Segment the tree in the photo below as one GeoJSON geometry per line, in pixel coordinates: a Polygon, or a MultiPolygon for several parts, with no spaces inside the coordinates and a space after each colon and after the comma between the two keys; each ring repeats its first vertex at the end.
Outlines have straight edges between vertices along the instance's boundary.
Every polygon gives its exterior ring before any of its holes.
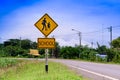
{"type": "Polygon", "coordinates": [[[97,43],[98,47],[96,50],[99,54],[106,54],[106,52],[108,48],[104,45],[100,46],[99,43],[97,43]]]}
{"type": "Polygon", "coordinates": [[[114,51],[113,49],[107,49],[106,54],[107,52],[107,62],[109,62],[113,60],[114,56],[115,56],[114,51]]]}
{"type": "MultiPolygon", "coordinates": [[[[5,41],[3,45],[3,48],[0,52],[2,53],[3,51],[2,50],[4,50],[4,54],[6,56],[18,56],[18,55],[22,56],[26,56],[27,58],[27,54],[30,48],[36,49],[37,47],[37,43],[35,42],[30,41],[32,40],[26,39],[22,40],[16,39],[10,39],[6,41],[5,41]]],[[[1,47],[0,46],[0,48],[1,48],[1,47]]],[[[3,55],[3,54],[2,54],[2,55],[3,55]]]]}
{"type": "Polygon", "coordinates": [[[70,58],[68,59],[78,58],[79,56],[80,50],[78,48],[69,46],[65,46],[67,47],[62,47],[60,52],[60,56],[63,58],[70,58]]]}
{"type": "Polygon", "coordinates": [[[20,44],[20,40],[18,39],[9,39],[9,40],[4,42],[4,47],[12,45],[10,46],[19,46],[20,44]]]}
{"type": "Polygon", "coordinates": [[[39,54],[41,55],[45,55],[45,49],[39,49],[39,54]]]}
{"type": "Polygon", "coordinates": [[[4,46],[1,42],[0,44],[0,56],[4,56],[4,49],[3,51],[4,47],[4,46]]]}
{"type": "Polygon", "coordinates": [[[26,49],[30,49],[31,47],[31,45],[32,41],[28,39],[23,39],[25,40],[21,40],[21,48],[26,49]]]}
{"type": "Polygon", "coordinates": [[[89,58],[90,48],[87,46],[83,46],[82,49],[82,53],[81,51],[80,58],[82,59],[89,60],[89,58]]]}
{"type": "Polygon", "coordinates": [[[15,51],[18,51],[19,48],[15,46],[10,46],[12,45],[5,47],[5,52],[7,53],[6,56],[17,56],[19,54],[15,51]]]}
{"type": "Polygon", "coordinates": [[[120,50],[116,49],[114,49],[114,53],[115,55],[113,59],[114,62],[119,63],[120,63],[120,50]]]}
{"type": "Polygon", "coordinates": [[[0,43],[0,51],[2,49],[4,45],[0,43]]]}
{"type": "Polygon", "coordinates": [[[53,54],[57,59],[59,57],[60,47],[58,42],[56,42],[55,47],[55,49],[53,49],[53,54]]]}
{"type": "Polygon", "coordinates": [[[32,49],[37,49],[37,43],[35,42],[31,42],[30,46],[31,46],[32,49]]]}
{"type": "Polygon", "coordinates": [[[89,54],[89,57],[90,61],[95,61],[96,60],[96,56],[97,52],[93,50],[91,50],[89,54]]]}
{"type": "Polygon", "coordinates": [[[28,52],[28,51],[18,47],[19,46],[13,46],[9,45],[11,46],[7,46],[4,48],[4,52],[5,50],[4,56],[15,56],[13,57],[18,56],[23,56],[27,54],[28,52]]]}
{"type": "Polygon", "coordinates": [[[117,38],[112,41],[112,44],[113,48],[120,48],[120,37],[117,38]]]}
{"type": "Polygon", "coordinates": [[[50,53],[50,57],[54,57],[58,58],[60,55],[59,56],[60,50],[60,46],[58,42],[55,42],[55,48],[54,49],[50,49],[49,51],[50,53]]]}

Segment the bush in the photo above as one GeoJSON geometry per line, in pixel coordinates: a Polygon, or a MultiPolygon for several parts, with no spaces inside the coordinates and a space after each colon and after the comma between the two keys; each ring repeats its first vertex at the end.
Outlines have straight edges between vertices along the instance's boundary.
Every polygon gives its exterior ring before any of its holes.
{"type": "Polygon", "coordinates": [[[90,51],[89,55],[90,61],[95,61],[96,60],[96,56],[97,52],[92,50],[93,51],[90,51]]]}
{"type": "Polygon", "coordinates": [[[21,56],[26,56],[28,52],[29,51],[24,49],[17,47],[19,46],[8,46],[4,48],[4,53],[6,57],[9,56],[14,56],[12,57],[21,56]]]}
{"type": "Polygon", "coordinates": [[[63,58],[68,59],[74,59],[79,57],[79,53],[80,53],[79,49],[78,49],[74,47],[62,47],[60,52],[60,56],[63,58]]]}
{"type": "Polygon", "coordinates": [[[0,58],[0,68],[2,68],[14,65],[19,61],[15,59],[2,58],[0,58]]]}
{"type": "Polygon", "coordinates": [[[3,50],[4,49],[0,50],[0,57],[4,57],[5,55],[3,50]]]}
{"type": "Polygon", "coordinates": [[[113,59],[113,62],[118,63],[120,63],[120,51],[116,49],[115,48],[114,53],[115,55],[113,59]]]}

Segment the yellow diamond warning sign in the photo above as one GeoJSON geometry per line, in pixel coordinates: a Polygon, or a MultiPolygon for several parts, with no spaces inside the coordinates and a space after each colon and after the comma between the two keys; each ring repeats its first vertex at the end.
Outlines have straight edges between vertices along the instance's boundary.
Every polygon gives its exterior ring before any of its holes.
{"type": "Polygon", "coordinates": [[[58,26],[56,22],[47,14],[44,14],[46,15],[42,15],[44,16],[38,20],[35,24],[35,25],[45,36],[46,37],[58,26]]]}

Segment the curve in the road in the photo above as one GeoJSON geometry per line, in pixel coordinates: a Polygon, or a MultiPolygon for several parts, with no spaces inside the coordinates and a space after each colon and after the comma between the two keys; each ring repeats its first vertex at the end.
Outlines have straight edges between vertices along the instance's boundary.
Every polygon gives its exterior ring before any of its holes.
{"type": "Polygon", "coordinates": [[[77,69],[90,73],[94,74],[95,75],[99,76],[113,80],[120,80],[106,75],[102,75],[102,74],[91,71],[81,68],[70,65],[69,66],[74,68],[77,69]]]}
{"type": "Polygon", "coordinates": [[[87,77],[88,75],[88,78],[91,78],[95,80],[97,79],[98,80],[120,80],[119,77],[119,69],[120,69],[118,65],[114,65],[104,64],[95,63],[87,62],[78,61],[72,60],[56,59],[51,59],[51,60],[56,62],[60,62],[72,68],[77,70],[78,74],[80,72],[81,73],[87,77]]]}

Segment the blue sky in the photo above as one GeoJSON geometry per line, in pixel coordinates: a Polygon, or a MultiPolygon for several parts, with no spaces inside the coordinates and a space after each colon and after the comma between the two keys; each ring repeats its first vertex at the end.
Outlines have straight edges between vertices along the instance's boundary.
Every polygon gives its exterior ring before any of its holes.
{"type": "Polygon", "coordinates": [[[98,42],[102,45],[103,44],[108,45],[109,41],[109,32],[107,28],[111,26],[113,26],[113,39],[117,38],[120,34],[120,1],[118,0],[0,0],[0,42],[4,41],[11,38],[18,38],[22,37],[22,39],[26,39],[26,38],[36,41],[38,37],[44,37],[42,33],[34,26],[35,22],[41,18],[45,13],[48,13],[56,22],[59,26],[48,36],[50,37],[54,35],[56,39],[62,46],[66,45],[70,45],[72,46],[76,44],[79,44],[79,40],[77,32],[71,30],[74,29],[75,29],[81,32],[82,34],[82,44],[91,46],[91,42],[93,42],[95,46],[97,41],[98,42]]]}

